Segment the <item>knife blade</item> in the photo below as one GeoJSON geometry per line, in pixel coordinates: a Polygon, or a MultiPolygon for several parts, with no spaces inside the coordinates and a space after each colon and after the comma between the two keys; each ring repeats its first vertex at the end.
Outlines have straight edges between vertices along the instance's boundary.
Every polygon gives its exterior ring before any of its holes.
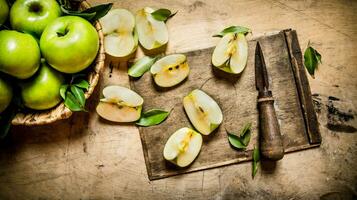
{"type": "Polygon", "coordinates": [[[255,76],[256,88],[258,91],[258,96],[257,100],[259,113],[259,122],[260,130],[259,134],[260,144],[260,149],[262,156],[268,159],[273,160],[278,160],[283,158],[284,154],[284,150],[282,138],[279,125],[276,114],[274,106],[274,99],[272,93],[269,89],[269,80],[268,73],[261,46],[258,40],[256,47],[255,54],[255,76]]]}

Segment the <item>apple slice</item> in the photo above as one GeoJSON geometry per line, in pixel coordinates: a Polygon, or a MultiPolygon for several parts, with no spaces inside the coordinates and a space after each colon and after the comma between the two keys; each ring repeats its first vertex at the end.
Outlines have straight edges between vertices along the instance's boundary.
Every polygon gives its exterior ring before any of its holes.
{"type": "Polygon", "coordinates": [[[165,159],[180,167],[185,167],[191,164],[199,154],[202,144],[202,137],[199,133],[189,128],[185,127],[178,130],[170,136],[166,143],[164,148],[163,155],[165,159]]]}
{"type": "Polygon", "coordinates": [[[216,129],[221,123],[223,119],[223,115],[221,110],[218,104],[208,95],[204,92],[198,89],[196,89],[183,98],[183,102],[184,108],[190,120],[193,125],[198,131],[204,135],[208,135],[216,129]]]}
{"type": "Polygon", "coordinates": [[[241,73],[244,69],[246,65],[248,56],[248,44],[244,34],[242,33],[227,33],[219,42],[214,51],[212,57],[212,64],[216,67],[220,69],[229,73],[237,74],[241,73]]]}
{"type": "Polygon", "coordinates": [[[123,9],[115,9],[110,11],[109,11],[107,15],[100,19],[100,22],[103,28],[103,32],[105,36],[104,39],[104,46],[106,53],[114,57],[121,58],[126,57],[133,53],[137,49],[138,43],[138,38],[135,29],[135,18],[133,14],[127,10],[123,9]]]}
{"type": "Polygon", "coordinates": [[[137,121],[141,115],[142,105],[144,101],[142,97],[133,91],[127,88],[121,86],[114,85],[108,86],[103,89],[103,93],[104,99],[101,99],[96,109],[97,112],[101,117],[110,121],[119,122],[130,122],[137,121]]]}
{"type": "Polygon", "coordinates": [[[162,87],[171,87],[178,84],[184,80],[188,75],[190,70],[188,65],[186,56],[182,54],[171,54],[173,55],[169,55],[162,58],[156,62],[154,64],[151,68],[151,74],[153,75],[155,83],[159,86],[162,87]]]}
{"type": "Polygon", "coordinates": [[[151,13],[155,11],[155,10],[149,7],[146,7],[136,12],[136,28],[138,35],[140,43],[146,50],[151,50],[156,49],[164,45],[168,42],[168,31],[166,25],[163,21],[159,21],[153,18],[151,14],[151,13]]]}

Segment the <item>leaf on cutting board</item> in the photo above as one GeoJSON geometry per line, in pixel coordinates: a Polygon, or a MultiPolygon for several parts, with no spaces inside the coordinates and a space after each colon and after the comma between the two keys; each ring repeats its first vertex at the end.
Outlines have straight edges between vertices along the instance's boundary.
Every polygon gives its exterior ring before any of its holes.
{"type": "Polygon", "coordinates": [[[143,74],[149,70],[150,70],[151,66],[154,64],[158,57],[154,57],[144,56],[135,62],[128,70],[128,75],[132,77],[137,78],[141,77],[143,74]]]}
{"type": "Polygon", "coordinates": [[[250,141],[251,137],[251,123],[248,123],[244,125],[244,126],[241,130],[239,136],[226,130],[228,135],[228,139],[231,145],[236,148],[240,150],[245,149],[248,145],[250,141]]]}
{"type": "Polygon", "coordinates": [[[259,149],[254,146],[253,152],[251,153],[253,153],[252,158],[253,156],[252,162],[253,166],[252,164],[252,174],[253,180],[257,172],[259,163],[260,161],[260,153],[259,149]]]}
{"type": "Polygon", "coordinates": [[[144,112],[139,120],[136,124],[140,126],[145,126],[145,127],[157,125],[161,123],[167,118],[170,113],[170,112],[164,110],[156,109],[151,109],[151,110],[144,112]]]}
{"type": "Polygon", "coordinates": [[[163,8],[159,8],[161,9],[158,9],[151,13],[152,17],[157,20],[160,21],[165,21],[165,22],[170,18],[171,18],[176,15],[178,11],[176,11],[176,12],[172,14],[170,10],[163,8]]]}
{"type": "Polygon", "coordinates": [[[319,63],[321,63],[321,54],[316,50],[312,47],[311,48],[310,43],[309,41],[308,46],[304,53],[304,64],[307,70],[312,77],[315,78],[314,75],[315,75],[315,71],[318,67],[319,63]]]}
{"type": "Polygon", "coordinates": [[[222,37],[228,33],[241,33],[245,35],[252,32],[251,31],[249,28],[248,28],[241,26],[231,26],[229,27],[228,27],[223,30],[219,33],[212,36],[213,37],[222,37]]]}

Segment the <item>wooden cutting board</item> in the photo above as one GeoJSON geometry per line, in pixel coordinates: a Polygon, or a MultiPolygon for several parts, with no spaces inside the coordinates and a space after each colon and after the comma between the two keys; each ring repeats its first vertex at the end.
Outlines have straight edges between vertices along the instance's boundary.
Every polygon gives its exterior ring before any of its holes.
{"type": "Polygon", "coordinates": [[[184,53],[187,57],[191,71],[189,77],[182,84],[168,89],[159,88],[153,81],[151,74],[147,73],[141,78],[137,80],[131,80],[131,87],[144,98],[144,110],[159,108],[167,110],[172,110],[170,115],[164,123],[152,127],[140,128],[140,133],[148,175],[150,180],[158,179],[179,174],[201,170],[251,160],[252,148],[257,145],[259,132],[257,105],[257,92],[255,87],[254,64],[254,54],[257,40],[259,40],[262,47],[270,79],[270,84],[275,100],[275,107],[283,138],[286,153],[318,146],[321,142],[316,116],[313,108],[310,90],[302,61],[302,55],[295,31],[285,30],[277,33],[256,38],[249,41],[249,56],[246,68],[241,75],[237,76],[227,74],[211,66],[211,56],[214,48],[211,48],[184,53]],[[192,127],[185,113],[182,103],[183,97],[198,87],[215,99],[222,109],[224,118],[223,122],[219,128],[208,136],[203,136],[203,145],[200,153],[192,165],[186,168],[178,168],[165,161],[162,154],[164,146],[170,135],[180,128],[185,127],[192,127]],[[227,138],[226,129],[237,133],[247,122],[252,122],[252,139],[246,151],[239,151],[232,149],[227,138]]]}

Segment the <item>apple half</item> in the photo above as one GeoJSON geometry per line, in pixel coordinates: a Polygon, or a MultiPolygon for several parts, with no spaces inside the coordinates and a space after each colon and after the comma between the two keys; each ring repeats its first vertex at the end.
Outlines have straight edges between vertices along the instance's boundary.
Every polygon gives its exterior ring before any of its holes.
{"type": "Polygon", "coordinates": [[[97,113],[103,118],[110,121],[117,122],[132,122],[136,121],[140,118],[141,114],[142,106],[144,101],[142,97],[135,92],[125,87],[120,86],[116,85],[111,85],[113,86],[108,86],[103,89],[103,94],[104,98],[100,100],[100,101],[96,109],[97,113]]]}
{"type": "Polygon", "coordinates": [[[229,73],[237,74],[241,73],[244,69],[246,65],[248,56],[248,44],[245,35],[242,33],[229,33],[224,35],[219,42],[214,50],[212,57],[212,64],[216,67],[220,69],[229,73]]]}
{"type": "Polygon", "coordinates": [[[202,136],[197,132],[189,128],[185,127],[178,130],[171,135],[167,141],[164,148],[163,155],[166,160],[180,167],[185,167],[191,164],[195,159],[198,155],[201,149],[202,143],[202,136]]]}
{"type": "Polygon", "coordinates": [[[160,59],[152,65],[151,70],[150,70],[156,84],[161,87],[171,87],[180,83],[181,82],[188,76],[190,69],[188,65],[186,56],[182,54],[173,54],[164,57],[160,59]]]}
{"type": "Polygon", "coordinates": [[[196,89],[183,98],[183,102],[184,108],[191,122],[196,129],[197,130],[204,135],[208,135],[212,132],[221,124],[223,119],[223,115],[221,110],[219,106],[214,99],[201,90],[196,89]]]}
{"type": "Polygon", "coordinates": [[[140,43],[146,50],[151,50],[156,49],[165,45],[168,41],[168,31],[166,25],[163,21],[159,21],[153,18],[151,14],[151,13],[155,11],[155,10],[149,7],[145,7],[145,8],[139,10],[136,14],[136,28],[138,35],[140,43]]]}
{"type": "Polygon", "coordinates": [[[133,53],[137,49],[138,43],[138,38],[135,29],[135,18],[132,13],[125,9],[115,9],[108,12],[104,17],[99,20],[102,26],[104,35],[105,35],[104,40],[104,47],[107,54],[117,58],[123,58],[128,56],[133,53]]]}

